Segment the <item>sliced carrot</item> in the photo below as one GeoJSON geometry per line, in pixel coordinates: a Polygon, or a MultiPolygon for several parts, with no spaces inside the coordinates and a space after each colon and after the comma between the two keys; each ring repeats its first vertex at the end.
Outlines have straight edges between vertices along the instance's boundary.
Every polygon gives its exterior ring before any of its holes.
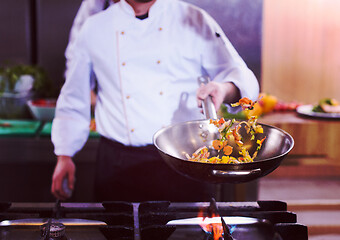
{"type": "Polygon", "coordinates": [[[217,150],[221,150],[223,147],[223,143],[219,140],[213,140],[212,144],[213,148],[217,150]]]}
{"type": "Polygon", "coordinates": [[[265,136],[262,140],[257,140],[257,144],[262,145],[264,141],[266,138],[265,136]]]}
{"type": "Polygon", "coordinates": [[[224,147],[223,150],[224,154],[228,156],[233,152],[233,147],[229,145],[228,145],[224,147]]]}
{"type": "Polygon", "coordinates": [[[225,124],[225,122],[224,118],[221,118],[218,122],[221,126],[224,122],[225,124]]]}
{"type": "Polygon", "coordinates": [[[240,99],[239,102],[241,105],[247,104],[251,105],[252,103],[252,102],[249,98],[245,97],[244,97],[240,99]]]}

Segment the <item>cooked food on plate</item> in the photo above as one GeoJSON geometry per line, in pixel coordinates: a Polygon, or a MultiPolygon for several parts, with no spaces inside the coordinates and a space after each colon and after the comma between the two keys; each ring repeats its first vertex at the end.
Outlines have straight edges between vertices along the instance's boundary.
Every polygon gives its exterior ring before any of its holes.
{"type": "Polygon", "coordinates": [[[340,104],[336,99],[332,98],[323,98],[325,99],[321,99],[318,104],[313,107],[312,111],[314,112],[331,113],[340,113],[340,104]]]}

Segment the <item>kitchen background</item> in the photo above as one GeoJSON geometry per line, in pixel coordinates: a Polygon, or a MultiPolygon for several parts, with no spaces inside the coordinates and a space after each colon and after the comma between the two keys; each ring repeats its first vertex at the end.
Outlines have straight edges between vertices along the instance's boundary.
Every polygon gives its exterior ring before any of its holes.
{"type": "MultiPolygon", "coordinates": [[[[280,101],[307,104],[314,104],[324,97],[340,99],[340,18],[338,12],[340,1],[334,0],[279,0],[275,1],[269,0],[187,0],[202,7],[215,17],[240,54],[255,73],[261,85],[261,91],[275,95],[280,101]]],[[[332,203],[319,201],[310,204],[295,202],[291,205],[297,209],[319,206],[326,208],[334,213],[340,209],[339,196],[340,157],[339,140],[340,130],[339,121],[318,121],[296,117],[295,113],[288,115],[280,114],[276,116],[264,116],[262,121],[282,128],[292,134],[295,140],[295,146],[287,161],[274,172],[257,183],[249,185],[240,185],[220,194],[234,194],[233,200],[253,200],[257,198],[276,198],[288,201],[292,200],[331,199],[332,203]],[[309,194],[304,191],[288,192],[300,183],[315,194],[309,194]],[[310,179],[317,179],[321,185],[310,184],[310,179]],[[323,188],[322,196],[316,192],[323,188]]],[[[45,69],[52,80],[54,88],[59,89],[64,81],[64,51],[67,44],[69,31],[81,0],[1,0],[0,5],[0,66],[10,63],[37,64],[45,69]]],[[[37,202],[54,200],[49,191],[51,176],[55,162],[48,134],[39,136],[33,135],[11,137],[7,135],[0,138],[0,201],[22,201],[37,202]]],[[[76,157],[78,168],[77,177],[78,183],[72,201],[92,201],[92,196],[93,163],[97,141],[96,137],[91,137],[84,149],[76,157]]],[[[339,233],[340,227],[332,222],[332,232],[339,233]]]]}
{"type": "Polygon", "coordinates": [[[64,1],[42,0],[5,0],[0,2],[0,27],[1,35],[0,42],[1,46],[0,61],[3,64],[8,62],[12,63],[37,64],[42,67],[47,71],[49,76],[55,84],[55,87],[60,87],[64,81],[63,76],[65,58],[63,54],[67,44],[69,31],[74,17],[80,5],[81,0],[64,1]]]}

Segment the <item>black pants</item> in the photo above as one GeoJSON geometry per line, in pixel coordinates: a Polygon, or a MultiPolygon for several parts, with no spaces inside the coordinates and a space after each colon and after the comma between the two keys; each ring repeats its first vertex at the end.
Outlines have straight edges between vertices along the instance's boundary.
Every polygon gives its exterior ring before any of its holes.
{"type": "Polygon", "coordinates": [[[200,201],[209,201],[214,195],[215,187],[213,184],[203,183],[185,177],[176,172],[165,163],[161,158],[156,148],[152,145],[144,147],[129,147],[102,137],[99,145],[97,159],[96,171],[95,192],[97,201],[127,201],[134,202],[149,201],[164,200],[181,202],[200,201]]]}

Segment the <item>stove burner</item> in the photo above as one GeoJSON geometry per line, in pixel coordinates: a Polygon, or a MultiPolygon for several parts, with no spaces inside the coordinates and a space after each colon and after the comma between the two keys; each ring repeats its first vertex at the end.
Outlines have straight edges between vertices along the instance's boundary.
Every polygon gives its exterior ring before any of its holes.
{"type": "Polygon", "coordinates": [[[41,232],[41,236],[43,240],[62,240],[66,239],[65,232],[65,225],[61,223],[52,223],[50,218],[49,221],[41,226],[40,228],[41,232]]]}

